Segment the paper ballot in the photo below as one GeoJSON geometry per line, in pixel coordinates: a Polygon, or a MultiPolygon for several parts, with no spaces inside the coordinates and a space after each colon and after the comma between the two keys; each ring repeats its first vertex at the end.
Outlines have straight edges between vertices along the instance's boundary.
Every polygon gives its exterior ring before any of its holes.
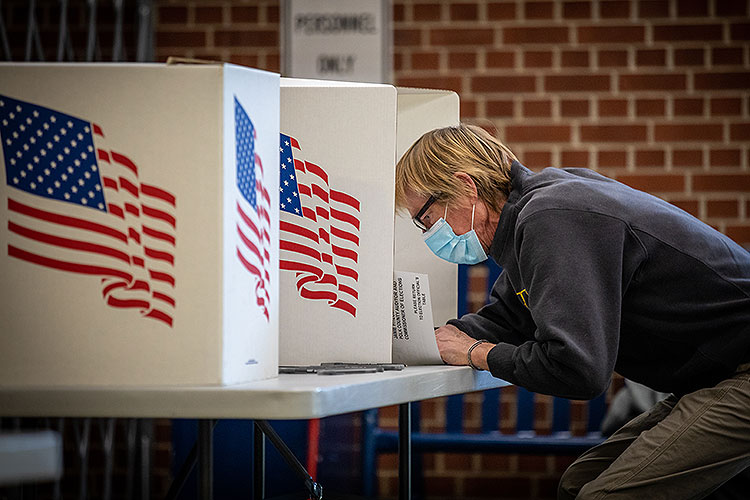
{"type": "Polygon", "coordinates": [[[393,362],[414,365],[443,364],[436,344],[429,288],[428,275],[401,271],[394,271],[393,288],[393,331],[392,354],[393,362]]]}

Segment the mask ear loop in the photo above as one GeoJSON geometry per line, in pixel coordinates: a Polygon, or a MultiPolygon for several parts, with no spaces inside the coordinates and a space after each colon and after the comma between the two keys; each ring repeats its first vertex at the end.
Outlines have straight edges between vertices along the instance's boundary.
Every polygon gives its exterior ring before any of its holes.
{"type": "Polygon", "coordinates": [[[472,213],[471,226],[472,231],[473,229],[474,218],[475,210],[475,205],[476,207],[475,203],[472,208],[472,213]]]}
{"type": "Polygon", "coordinates": [[[448,205],[446,204],[444,215],[443,219],[446,220],[447,216],[447,209],[448,205]]]}

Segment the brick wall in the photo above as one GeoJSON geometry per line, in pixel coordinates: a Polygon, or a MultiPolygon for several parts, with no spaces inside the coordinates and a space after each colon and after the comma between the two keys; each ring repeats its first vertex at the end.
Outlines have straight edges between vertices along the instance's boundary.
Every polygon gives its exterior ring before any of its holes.
{"type": "MultiPolygon", "coordinates": [[[[393,0],[395,84],[453,89],[461,95],[462,119],[488,128],[509,145],[526,165],[534,169],[550,165],[589,167],[677,204],[750,249],[750,8],[748,0],[610,0],[588,1],[393,0]]],[[[156,56],[161,62],[171,55],[223,60],[275,71],[280,71],[279,4],[273,0],[160,0],[156,12],[156,56]]],[[[496,455],[451,455],[438,453],[424,457],[430,498],[497,496],[507,498],[553,498],[556,481],[569,459],[496,455]]],[[[16,59],[21,59],[27,10],[25,1],[5,2],[3,13],[16,59]]],[[[384,496],[397,496],[395,457],[385,455],[380,461],[380,487],[384,496]]],[[[53,47],[56,2],[40,2],[44,47],[53,47]]],[[[426,403],[424,424],[429,428],[440,429],[443,400],[426,403]]],[[[82,1],[70,19],[73,34],[81,46],[86,34],[82,1]]],[[[475,308],[483,301],[483,276],[477,269],[471,297],[475,308]]],[[[112,27],[104,26],[101,32],[105,58],[112,27]]],[[[394,408],[383,410],[384,423],[395,425],[394,408]]],[[[476,399],[467,397],[467,414],[475,414],[476,399]]],[[[543,429],[546,412],[542,401],[538,423],[543,429]]]]}

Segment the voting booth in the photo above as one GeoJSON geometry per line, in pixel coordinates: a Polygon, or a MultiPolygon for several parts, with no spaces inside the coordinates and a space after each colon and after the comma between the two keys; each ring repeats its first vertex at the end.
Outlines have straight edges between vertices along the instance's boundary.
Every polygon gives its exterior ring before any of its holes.
{"type": "Polygon", "coordinates": [[[441,262],[429,252],[408,218],[399,217],[394,225],[394,193],[395,163],[400,156],[422,133],[434,128],[458,123],[458,96],[452,92],[396,88],[389,85],[281,78],[280,291],[281,310],[279,360],[284,365],[304,365],[332,362],[378,363],[391,361],[392,335],[392,293],[394,269],[429,273],[436,321],[444,321],[456,315],[457,270],[455,265],[441,262]]]}
{"type": "Polygon", "coordinates": [[[0,69],[0,127],[2,174],[0,209],[0,325],[0,384],[7,386],[48,385],[95,385],[232,384],[276,376],[278,365],[279,277],[278,273],[279,75],[231,65],[91,64],[1,64],[0,69]]]}

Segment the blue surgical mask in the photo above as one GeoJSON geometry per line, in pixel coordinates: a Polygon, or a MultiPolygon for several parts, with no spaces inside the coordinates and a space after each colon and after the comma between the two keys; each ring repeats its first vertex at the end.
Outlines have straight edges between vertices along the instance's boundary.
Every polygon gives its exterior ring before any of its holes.
{"type": "Polygon", "coordinates": [[[439,219],[430,229],[423,234],[423,238],[426,244],[434,254],[440,258],[452,263],[461,264],[475,264],[483,261],[488,258],[473,228],[474,215],[475,205],[472,209],[472,215],[471,230],[464,234],[457,236],[445,219],[445,215],[447,215],[447,205],[446,208],[446,213],[443,218],[439,219]]]}

